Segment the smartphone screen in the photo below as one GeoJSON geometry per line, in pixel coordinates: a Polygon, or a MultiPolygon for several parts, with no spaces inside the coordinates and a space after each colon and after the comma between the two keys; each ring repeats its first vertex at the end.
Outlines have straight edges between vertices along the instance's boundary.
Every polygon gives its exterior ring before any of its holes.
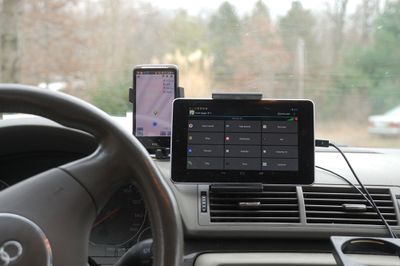
{"type": "MultiPolygon", "coordinates": [[[[149,69],[143,68],[136,68],[134,71],[135,105],[135,113],[134,134],[138,137],[170,137],[171,131],[172,103],[175,97],[177,89],[177,68],[164,68],[157,69],[153,68],[149,69]]],[[[155,140],[158,138],[153,138],[151,139],[155,140]]]]}

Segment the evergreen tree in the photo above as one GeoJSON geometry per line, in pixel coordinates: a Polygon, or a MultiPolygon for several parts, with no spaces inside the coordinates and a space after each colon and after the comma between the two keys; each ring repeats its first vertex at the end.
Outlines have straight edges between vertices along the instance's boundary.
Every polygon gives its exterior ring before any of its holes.
{"type": "Polygon", "coordinates": [[[314,18],[310,11],[303,8],[301,2],[295,1],[292,4],[291,8],[285,16],[280,19],[279,23],[279,27],[286,47],[292,52],[296,48],[297,40],[300,38],[304,40],[308,44],[312,44],[313,40],[313,29],[315,22],[314,18]]]}
{"type": "MultiPolygon", "coordinates": [[[[313,32],[314,27],[315,23],[315,19],[309,10],[304,9],[301,3],[295,0],[292,4],[291,8],[286,15],[279,20],[279,27],[285,46],[291,55],[293,62],[295,59],[299,43],[300,42],[304,42],[304,49],[306,68],[315,71],[318,66],[319,52],[315,43],[315,38],[313,32]]],[[[293,66],[296,64],[292,64],[292,68],[288,71],[293,72],[294,71],[293,66]]]]}
{"type": "Polygon", "coordinates": [[[375,25],[375,32],[373,40],[373,45],[364,52],[358,64],[362,70],[371,80],[372,86],[370,89],[372,104],[375,110],[380,111],[384,109],[390,108],[400,103],[400,51],[399,47],[400,39],[400,1],[388,2],[383,13],[378,18],[375,25]]]}
{"type": "Polygon", "coordinates": [[[179,10],[173,19],[169,23],[168,28],[170,32],[169,37],[170,41],[169,42],[171,52],[178,50],[184,54],[182,55],[187,55],[194,52],[195,50],[199,49],[203,51],[207,49],[207,44],[205,35],[206,33],[206,26],[204,26],[204,22],[200,17],[189,16],[185,10],[179,10]]]}
{"type": "Polygon", "coordinates": [[[243,31],[241,38],[240,45],[234,50],[230,50],[230,59],[235,68],[234,76],[231,82],[231,89],[257,91],[263,92],[265,96],[272,97],[282,95],[283,89],[278,79],[279,75],[284,69],[289,59],[279,35],[275,29],[270,19],[268,8],[262,1],[257,1],[251,14],[247,17],[243,23],[243,31]]]}
{"type": "Polygon", "coordinates": [[[212,69],[214,84],[221,82],[221,84],[225,84],[226,81],[231,79],[233,74],[233,66],[228,63],[229,59],[228,51],[236,47],[240,41],[241,25],[240,20],[233,6],[228,2],[223,2],[216,12],[212,17],[209,24],[210,36],[211,55],[213,56],[213,62],[212,69]]]}
{"type": "Polygon", "coordinates": [[[372,44],[366,47],[353,46],[348,48],[345,54],[344,61],[337,69],[333,80],[335,89],[340,92],[346,95],[356,91],[368,97],[370,106],[373,113],[377,113],[385,111],[400,103],[400,52],[399,48],[400,38],[400,1],[388,2],[382,14],[378,16],[375,24],[372,44]]]}

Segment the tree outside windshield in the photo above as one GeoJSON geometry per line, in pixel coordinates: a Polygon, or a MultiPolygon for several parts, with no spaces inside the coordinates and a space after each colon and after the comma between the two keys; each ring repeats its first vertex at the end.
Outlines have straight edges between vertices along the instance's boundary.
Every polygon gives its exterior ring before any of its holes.
{"type": "MultiPolygon", "coordinates": [[[[151,1],[111,0],[37,0],[33,1],[13,0],[0,0],[0,32],[1,36],[0,57],[0,82],[5,83],[11,82],[38,85],[43,88],[68,93],[87,100],[112,115],[124,115],[132,109],[128,101],[128,90],[132,82],[132,70],[135,65],[147,63],[174,63],[180,68],[180,85],[185,87],[186,97],[210,97],[212,91],[261,91],[266,98],[310,98],[316,103],[317,137],[328,138],[342,144],[361,146],[400,147],[400,117],[375,117],[400,106],[400,1],[390,0],[364,0],[298,1],[251,1],[246,11],[239,2],[219,1],[217,6],[202,6],[196,10],[174,7],[177,1],[171,1],[169,8],[151,1]]],[[[198,1],[193,1],[193,5],[199,6],[198,1]]]]}

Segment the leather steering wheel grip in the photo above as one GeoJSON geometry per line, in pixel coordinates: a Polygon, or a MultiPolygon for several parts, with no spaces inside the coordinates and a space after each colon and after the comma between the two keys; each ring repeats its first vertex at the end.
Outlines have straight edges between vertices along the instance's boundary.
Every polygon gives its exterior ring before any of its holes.
{"type": "Polygon", "coordinates": [[[182,223],[176,200],[170,187],[140,142],[114,122],[107,114],[95,107],[75,97],[30,86],[11,84],[0,84],[0,112],[12,112],[33,114],[48,118],[68,127],[92,134],[99,141],[99,148],[92,154],[84,158],[39,174],[0,192],[0,215],[0,235],[0,247],[5,240],[1,236],[4,229],[9,232],[8,237],[20,243],[24,248],[25,254],[17,265],[43,266],[32,264],[35,249],[30,250],[32,237],[28,231],[34,227],[43,230],[42,244],[38,242],[36,246],[44,245],[51,254],[52,265],[59,266],[86,265],[90,229],[98,213],[118,187],[133,180],[137,182],[149,211],[154,240],[153,252],[155,265],[177,266],[183,264],[183,234],[182,223]],[[22,230],[18,221],[13,225],[7,214],[27,220],[27,229],[22,230]],[[29,229],[29,223],[33,223],[33,227],[29,229]],[[3,216],[7,216],[7,223],[3,216]]]}

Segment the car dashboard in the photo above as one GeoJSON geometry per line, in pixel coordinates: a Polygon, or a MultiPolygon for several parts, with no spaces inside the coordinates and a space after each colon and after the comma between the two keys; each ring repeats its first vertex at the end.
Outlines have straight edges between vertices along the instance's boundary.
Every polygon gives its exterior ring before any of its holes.
{"type": "MultiPolygon", "coordinates": [[[[387,237],[387,232],[381,221],[374,211],[356,191],[338,176],[318,168],[315,171],[315,182],[311,185],[285,185],[237,184],[232,187],[225,184],[213,183],[195,183],[173,182],[170,175],[170,161],[153,159],[172,189],[177,200],[183,222],[185,237],[185,265],[336,265],[331,253],[332,249],[329,237],[333,235],[344,236],[358,236],[387,237]],[[258,204],[240,204],[244,202],[258,204]]],[[[43,171],[76,160],[92,153],[98,147],[95,139],[89,134],[67,128],[44,118],[17,119],[0,121],[0,190],[5,188],[43,171]]],[[[98,265],[112,265],[133,245],[143,240],[151,238],[151,226],[144,201],[134,183],[128,186],[120,188],[101,212],[93,225],[89,247],[89,256],[98,265]]],[[[400,233],[399,218],[400,196],[400,151],[393,149],[370,149],[343,147],[345,152],[384,216],[395,232],[400,233]]],[[[342,157],[334,149],[316,149],[315,165],[328,169],[356,183],[342,157]]],[[[353,255],[362,260],[376,265],[399,265],[398,257],[378,252],[366,259],[364,254],[353,255]]]]}

